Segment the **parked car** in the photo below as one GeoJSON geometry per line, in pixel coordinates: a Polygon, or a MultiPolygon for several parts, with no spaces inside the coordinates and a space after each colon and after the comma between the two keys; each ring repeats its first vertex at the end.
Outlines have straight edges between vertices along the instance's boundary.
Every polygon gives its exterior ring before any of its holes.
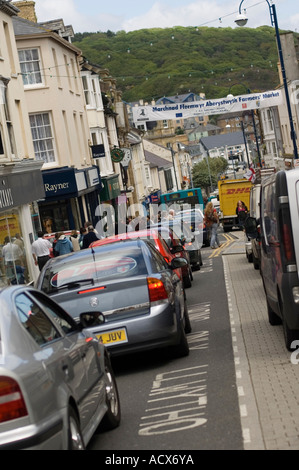
{"type": "Polygon", "coordinates": [[[40,291],[24,286],[5,287],[0,293],[0,449],[46,449],[50,450],[67,449],[83,449],[101,424],[110,429],[119,426],[121,413],[117,386],[107,350],[83,325],[93,317],[96,322],[100,320],[99,312],[90,312],[91,308],[80,316],[82,323],[77,323],[53,300],[40,291]]]}
{"type": "Polygon", "coordinates": [[[151,226],[151,229],[156,229],[166,243],[168,247],[172,254],[173,254],[177,257],[182,257],[187,261],[187,265],[184,267],[182,269],[184,288],[190,288],[192,285],[193,277],[191,264],[189,251],[186,250],[183,244],[171,228],[167,225],[156,224],[151,226]]]}
{"type": "MultiPolygon", "coordinates": [[[[260,202],[261,256],[261,273],[266,297],[269,321],[272,326],[282,322],[283,326],[286,347],[292,350],[292,342],[299,339],[299,275],[298,271],[299,263],[299,240],[297,236],[299,229],[298,204],[299,171],[297,169],[288,171],[281,171],[262,181],[260,202]]],[[[259,237],[256,218],[249,218],[255,229],[255,236],[259,237]]]]}
{"type": "Polygon", "coordinates": [[[172,259],[170,266],[149,241],[137,239],[138,240],[126,240],[91,248],[50,260],[40,274],[36,287],[46,293],[63,306],[67,306],[73,317],[78,318],[80,312],[90,309],[102,311],[104,322],[100,325],[96,325],[91,330],[96,336],[110,351],[112,355],[119,355],[162,347],[172,347],[175,355],[184,356],[190,352],[185,332],[191,331],[186,300],[182,281],[174,271],[186,265],[186,260],[179,258],[172,259]]]}
{"type": "Polygon", "coordinates": [[[184,210],[177,213],[174,220],[181,220],[188,225],[190,229],[193,234],[197,239],[200,247],[205,246],[210,246],[210,235],[209,231],[206,226],[204,220],[204,215],[200,209],[191,209],[187,210],[184,210]]]}
{"type": "Polygon", "coordinates": [[[173,231],[178,240],[180,240],[185,249],[188,253],[190,258],[190,263],[193,270],[199,270],[203,263],[202,260],[201,250],[201,246],[195,236],[191,231],[188,224],[181,220],[173,219],[172,221],[171,219],[161,223],[160,225],[168,227],[173,231]]]}
{"type": "MultiPolygon", "coordinates": [[[[149,241],[160,253],[163,257],[167,263],[171,263],[172,259],[178,257],[183,257],[182,252],[184,251],[184,247],[180,244],[176,247],[175,251],[170,249],[161,235],[158,230],[149,229],[129,232],[108,237],[94,242],[89,246],[92,247],[101,246],[106,244],[128,239],[144,239],[149,241]]],[[[181,278],[188,276],[189,265],[187,264],[181,268],[176,270],[177,275],[181,278]]]]}

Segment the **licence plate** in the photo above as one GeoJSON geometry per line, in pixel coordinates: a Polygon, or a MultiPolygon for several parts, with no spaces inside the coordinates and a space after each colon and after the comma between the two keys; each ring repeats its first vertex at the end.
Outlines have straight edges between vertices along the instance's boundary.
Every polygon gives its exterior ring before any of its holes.
{"type": "Polygon", "coordinates": [[[96,335],[99,341],[106,345],[118,343],[123,343],[128,341],[127,338],[126,331],[125,329],[121,329],[119,330],[115,330],[98,334],[96,335]]]}

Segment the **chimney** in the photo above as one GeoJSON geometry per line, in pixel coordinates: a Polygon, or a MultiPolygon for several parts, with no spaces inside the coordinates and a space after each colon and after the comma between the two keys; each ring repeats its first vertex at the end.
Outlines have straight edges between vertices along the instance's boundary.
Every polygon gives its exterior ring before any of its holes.
{"type": "Polygon", "coordinates": [[[11,3],[21,11],[18,14],[18,16],[24,19],[37,23],[37,17],[35,11],[35,2],[30,0],[25,0],[21,1],[15,1],[11,3]]]}

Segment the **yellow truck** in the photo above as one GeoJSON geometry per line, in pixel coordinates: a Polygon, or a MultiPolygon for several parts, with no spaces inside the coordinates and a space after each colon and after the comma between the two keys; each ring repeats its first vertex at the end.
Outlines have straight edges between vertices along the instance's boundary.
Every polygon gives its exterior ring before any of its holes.
{"type": "Polygon", "coordinates": [[[234,226],[238,226],[238,220],[236,212],[237,204],[239,200],[243,201],[249,210],[249,206],[250,190],[253,185],[248,179],[225,179],[218,181],[219,198],[220,206],[220,212],[219,217],[225,232],[230,231],[234,226]]]}

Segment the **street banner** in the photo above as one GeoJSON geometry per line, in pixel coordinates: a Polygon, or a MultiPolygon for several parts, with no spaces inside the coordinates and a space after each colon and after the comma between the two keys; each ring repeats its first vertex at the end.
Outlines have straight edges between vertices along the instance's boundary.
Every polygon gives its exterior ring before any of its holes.
{"type": "Polygon", "coordinates": [[[139,124],[145,122],[164,120],[186,119],[191,117],[211,115],[217,115],[227,113],[241,112],[242,111],[267,108],[281,105],[283,102],[283,98],[281,90],[274,90],[265,92],[235,96],[231,96],[224,98],[180,103],[158,104],[147,106],[136,106],[132,108],[133,114],[133,120],[135,124],[139,124]]]}

